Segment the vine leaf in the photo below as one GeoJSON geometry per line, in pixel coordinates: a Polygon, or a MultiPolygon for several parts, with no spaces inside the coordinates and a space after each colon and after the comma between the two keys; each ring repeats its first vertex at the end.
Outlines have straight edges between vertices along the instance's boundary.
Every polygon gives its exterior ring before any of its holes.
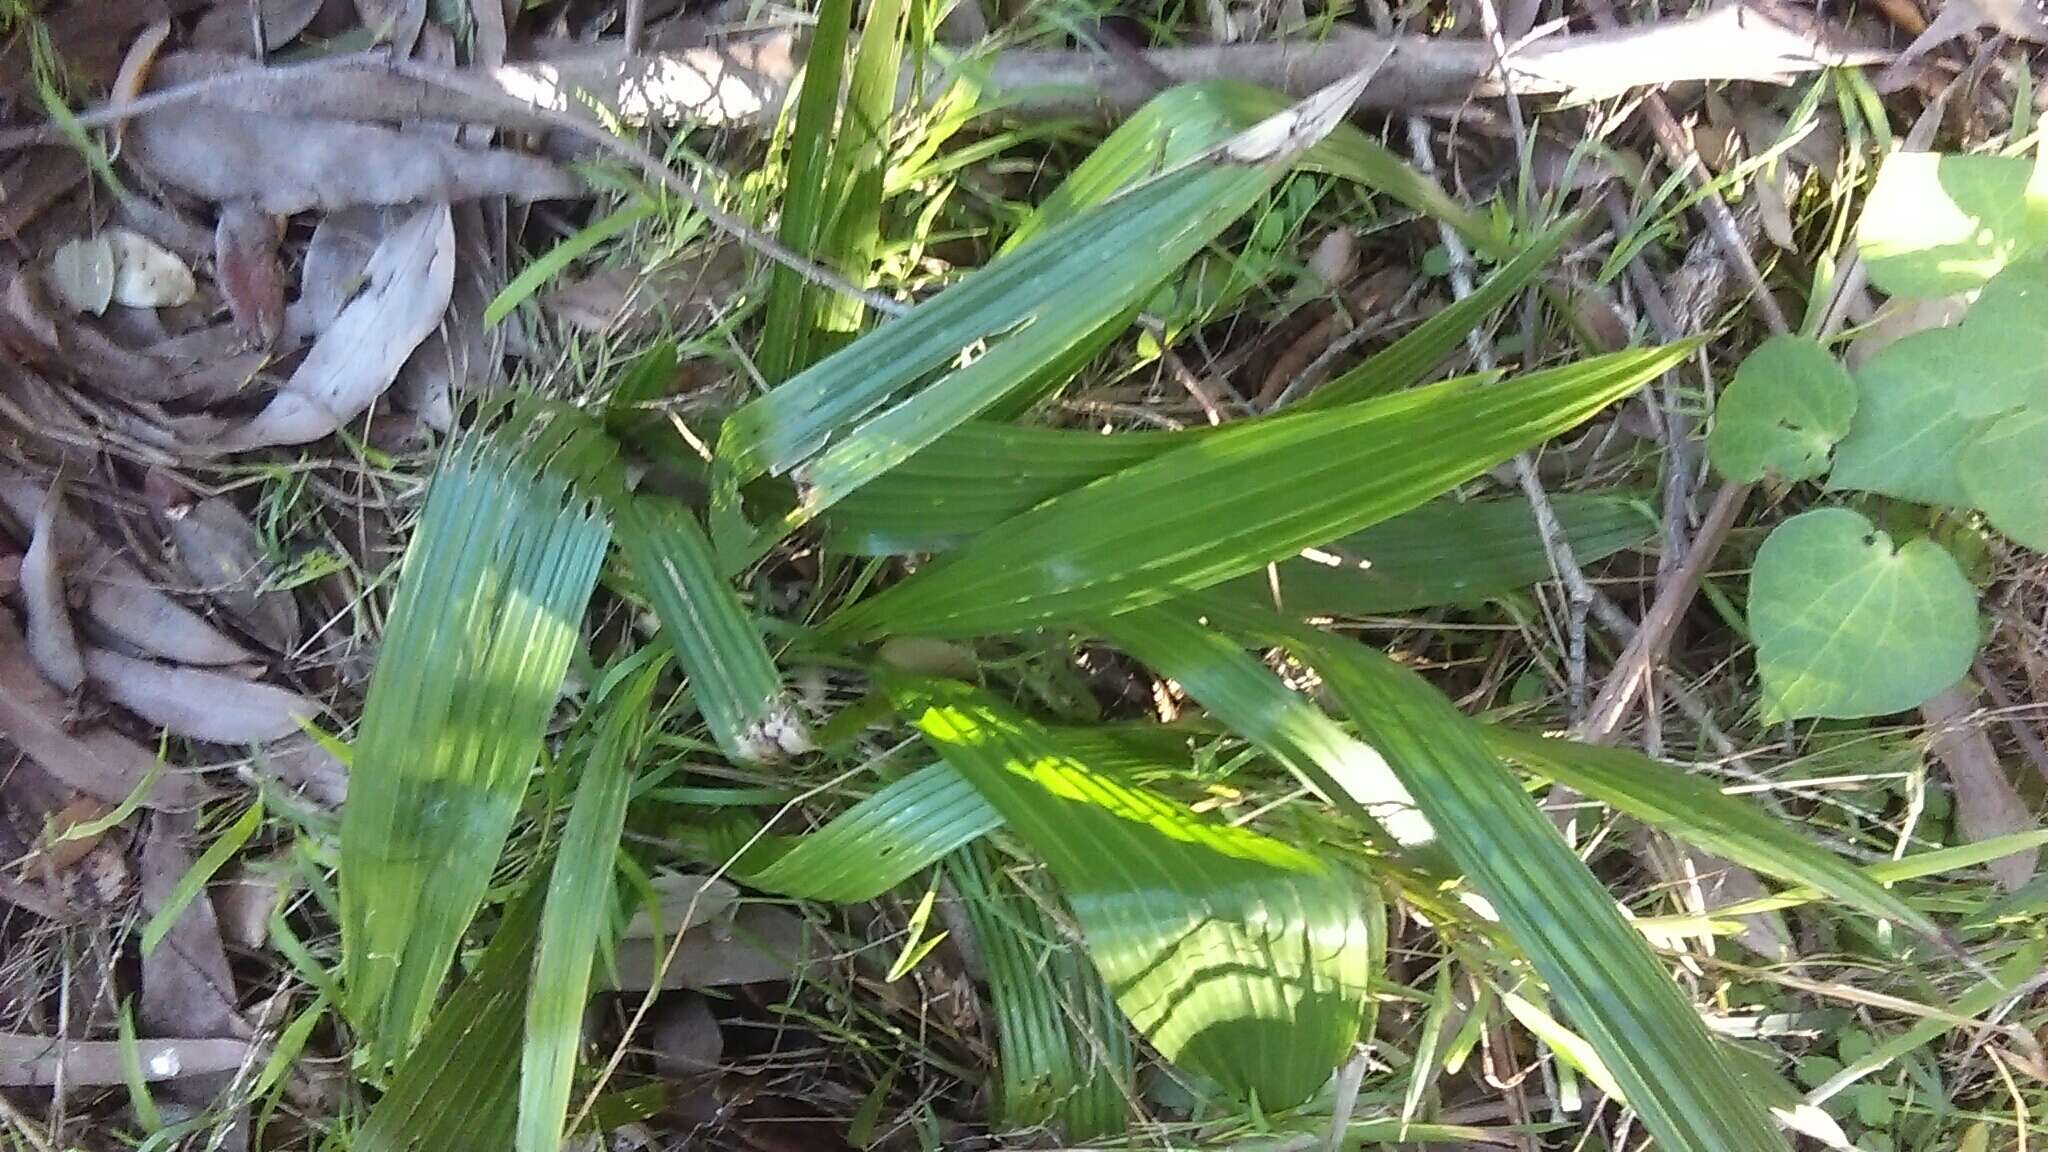
{"type": "Polygon", "coordinates": [[[1930,297],[1977,289],[2012,261],[2048,245],[2048,232],[2036,188],[2034,160],[2022,157],[1898,153],[1886,160],[1865,209],[1859,229],[1859,250],[1874,285],[1895,296],[1930,297]]]}
{"type": "Polygon", "coordinates": [[[1856,384],[1835,357],[1814,340],[1782,334],[1768,339],[1746,358],[1716,405],[1716,420],[1707,444],[1714,466],[1732,481],[1756,482],[1770,475],[1789,481],[1813,479],[1827,472],[1829,453],[1849,432],[1857,404],[1856,384]]]}
{"type": "Polygon", "coordinates": [[[1978,370],[1974,342],[1959,329],[1937,329],[1911,336],[1883,350],[1855,374],[1858,398],[1851,430],[1837,447],[1828,487],[1874,492],[1923,503],[1961,507],[1969,502],[1956,474],[1956,459],[1976,428],[1977,421],[1959,410],[1957,382],[1978,370]]]}
{"type": "Polygon", "coordinates": [[[1857,717],[1888,714],[1914,707],[1956,682],[1967,670],[1977,648],[1976,598],[1970,585],[1946,550],[1924,538],[1897,545],[1859,513],[1837,507],[1804,512],[1780,524],[1759,550],[1751,580],[1749,614],[1767,709],[1780,717],[1857,717]]]}
{"type": "Polygon", "coordinates": [[[2020,544],[2036,550],[2048,550],[2048,473],[2041,464],[2048,459],[2048,409],[2013,414],[1981,432],[1966,444],[1956,464],[1958,479],[1971,504],[1981,510],[1994,527],[2020,544]]]}

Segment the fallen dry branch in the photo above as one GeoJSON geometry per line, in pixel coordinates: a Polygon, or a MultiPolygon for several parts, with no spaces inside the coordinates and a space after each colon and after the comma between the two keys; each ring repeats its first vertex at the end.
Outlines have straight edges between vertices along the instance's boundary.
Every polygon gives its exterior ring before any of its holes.
{"type": "MultiPolygon", "coordinates": [[[[112,1086],[126,1083],[122,1042],[71,1040],[0,1032],[0,1087],[50,1086],[58,1081],[60,1070],[64,1082],[74,1086],[112,1086]]],[[[235,1071],[259,1055],[247,1041],[218,1039],[143,1039],[135,1041],[133,1049],[144,1081],[157,1082],[188,1076],[235,1071]]]]}
{"type": "MultiPolygon", "coordinates": [[[[1001,104],[1014,114],[1120,116],[1137,108],[1167,83],[1225,78],[1259,83],[1302,98],[1395,48],[1359,99],[1364,108],[1419,109],[1503,94],[1503,75],[1516,95],[1600,98],[1638,87],[1691,81],[1772,80],[1833,67],[1880,63],[1892,53],[1846,41],[1805,14],[1761,3],[1737,3],[1685,19],[1592,33],[1548,35],[1510,50],[1504,69],[1484,41],[1379,34],[1344,26],[1317,40],[1149,50],[1142,54],[1146,68],[1124,57],[1085,51],[1012,51],[960,64],[982,83],[984,104],[1001,104]]],[[[778,115],[803,61],[801,47],[787,31],[628,56],[612,49],[461,73],[465,86],[438,85],[371,54],[220,74],[217,60],[173,55],[159,65],[156,91],[129,105],[86,111],[78,121],[90,128],[193,101],[269,116],[315,116],[390,121],[444,120],[523,130],[560,128],[560,113],[581,112],[587,100],[615,110],[625,122],[760,128],[778,115]],[[497,91],[488,99],[474,90],[484,82],[497,91]]],[[[0,151],[58,140],[54,128],[40,127],[0,134],[0,151]]]]}

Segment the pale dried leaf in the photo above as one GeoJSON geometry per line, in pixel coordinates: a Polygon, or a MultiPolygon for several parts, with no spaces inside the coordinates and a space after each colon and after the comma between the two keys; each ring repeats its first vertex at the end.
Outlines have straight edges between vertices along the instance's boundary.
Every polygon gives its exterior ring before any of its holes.
{"type": "Polygon", "coordinates": [[[278,258],[278,229],[276,220],[249,203],[224,204],[219,214],[214,237],[215,275],[238,329],[251,342],[266,346],[277,340],[284,323],[285,275],[278,258]]]}
{"type": "Polygon", "coordinates": [[[0,171],[0,239],[14,240],[32,222],[61,197],[86,178],[87,167],[82,157],[67,145],[28,149],[0,171]]]}
{"type": "MultiPolygon", "coordinates": [[[[247,1031],[238,1014],[232,977],[212,905],[202,897],[188,900],[154,949],[142,958],[142,989],[137,1020],[146,1034],[236,1037],[247,1031]]],[[[147,917],[161,912],[195,861],[184,842],[195,834],[190,813],[159,813],[151,818],[139,858],[142,910],[147,917]]]]}
{"type": "MultiPolygon", "coordinates": [[[[821,942],[801,918],[781,908],[751,904],[739,910],[728,933],[720,935],[707,926],[686,932],[673,960],[662,973],[661,987],[666,989],[718,987],[790,980],[801,968],[825,955],[821,942]]],[[[641,992],[653,986],[654,974],[671,941],[629,939],[620,941],[616,954],[616,991],[641,992]]]]}
{"type": "MultiPolygon", "coordinates": [[[[1922,717],[1928,726],[1931,747],[1948,772],[1959,828],[1972,843],[2035,828],[2035,819],[2009,779],[1981,722],[1973,718],[1978,710],[1974,696],[1961,688],[1949,688],[1921,706],[1922,717]]],[[[2036,874],[2040,850],[2029,849],[1994,860],[1987,866],[2001,889],[2016,891],[2036,874]]]]}
{"type": "MultiPolygon", "coordinates": [[[[252,663],[254,655],[151,583],[140,570],[72,514],[57,520],[59,554],[82,557],[71,569],[73,580],[86,586],[86,616],[96,627],[136,648],[184,664],[219,666],[252,663]]],[[[0,469],[0,506],[19,524],[33,524],[46,496],[42,487],[17,474],[0,469]]]]}
{"type": "Polygon", "coordinates": [[[66,693],[75,692],[83,682],[86,670],[67,606],[57,539],[56,517],[63,511],[61,489],[53,487],[38,510],[30,544],[22,559],[20,575],[25,609],[27,642],[31,656],[47,680],[66,693]]]}
{"type": "MultiPolygon", "coordinates": [[[[1751,869],[1685,844],[1656,831],[1641,828],[1637,844],[1664,886],[1677,895],[1691,915],[1708,915],[1716,909],[1764,898],[1772,894],[1751,869]]],[[[1740,917],[1741,929],[1736,938],[1747,949],[1768,960],[1779,963],[1791,958],[1794,940],[1782,914],[1775,910],[1740,917]]]]}
{"type": "MultiPolygon", "coordinates": [[[[221,0],[199,19],[189,39],[192,47],[209,51],[247,55],[258,55],[249,0],[221,0]]],[[[263,51],[273,51],[287,45],[309,26],[322,7],[323,0],[261,0],[257,7],[262,16],[263,51]]]]}
{"type": "Polygon", "coordinates": [[[723,1038],[718,1022],[704,996],[682,993],[661,996],[652,1012],[647,1031],[647,1044],[657,1070],[668,1076],[696,1075],[716,1070],[723,1054],[723,1038]]]}
{"type": "Polygon", "coordinates": [[[1336,228],[1325,234],[1310,257],[1307,266],[1310,273],[1325,288],[1342,287],[1356,272],[1360,262],[1356,235],[1349,228],[1336,228]]]}
{"type": "Polygon", "coordinates": [[[686,929],[709,924],[723,929],[729,922],[739,894],[737,888],[725,880],[690,874],[663,873],[654,877],[650,883],[659,897],[660,923],[645,909],[637,910],[621,934],[624,939],[652,939],[658,927],[662,933],[672,934],[680,928],[686,929]]]}
{"type": "Polygon", "coordinates": [[[222,939],[244,950],[262,949],[268,938],[268,923],[272,913],[277,907],[283,890],[272,869],[239,864],[229,869],[218,882],[211,885],[208,892],[222,939]]]}
{"type": "Polygon", "coordinates": [[[112,298],[115,303],[134,308],[175,307],[190,302],[196,291],[196,284],[190,270],[181,259],[146,237],[128,228],[108,228],[104,234],[111,247],[115,269],[112,298]]]}
{"type": "MultiPolygon", "coordinates": [[[[66,726],[68,703],[38,672],[11,620],[0,612],[0,731],[6,732],[7,740],[65,786],[110,803],[120,803],[160,766],[150,752],[107,728],[73,733],[66,726]]],[[[148,806],[174,808],[190,804],[193,789],[184,774],[161,770],[144,801],[148,806]]]]}
{"type": "Polygon", "coordinates": [[[323,215],[309,242],[301,271],[300,299],[291,307],[288,326],[309,338],[318,336],[332,325],[348,302],[361,291],[368,262],[389,229],[391,213],[375,207],[360,206],[323,215]]]}
{"type": "Polygon", "coordinates": [[[258,751],[254,759],[255,769],[263,775],[279,781],[314,803],[329,810],[339,810],[347,797],[348,767],[311,735],[301,732],[266,746],[258,751]]]}
{"type": "MultiPolygon", "coordinates": [[[[73,1087],[113,1087],[126,1083],[122,1042],[71,1040],[13,1033],[0,1033],[0,1087],[46,1087],[60,1080],[73,1087]]],[[[233,1071],[262,1056],[245,1041],[218,1039],[159,1039],[137,1041],[135,1047],[144,1081],[161,1082],[184,1076],[233,1071]]]]}
{"type": "Polygon", "coordinates": [[[249,632],[274,650],[287,652],[299,639],[300,621],[297,603],[290,592],[262,586],[269,569],[269,559],[257,530],[232,502],[224,497],[213,497],[194,504],[174,504],[162,509],[159,519],[177,562],[203,592],[249,632]]]}
{"type": "MultiPolygon", "coordinates": [[[[234,110],[199,101],[154,111],[137,119],[131,132],[130,156],[168,183],[214,202],[251,201],[267,213],[287,215],[314,208],[335,209],[359,204],[388,205],[502,196],[521,201],[574,197],[586,191],[578,178],[546,160],[501,148],[470,148],[448,139],[371,124],[320,118],[284,118],[234,110]]],[[[317,88],[322,81],[308,78],[304,86],[317,88]]]]}
{"type": "Polygon", "coordinates": [[[355,0],[355,6],[364,28],[370,32],[375,43],[391,45],[394,52],[401,57],[411,55],[425,25],[427,9],[426,0],[355,0]]]}
{"type": "Polygon", "coordinates": [[[296,372],[267,406],[248,425],[223,437],[218,446],[227,451],[310,442],[329,434],[367,410],[390,385],[409,356],[438,325],[450,299],[453,283],[454,247],[452,218],[447,204],[429,204],[387,234],[367,264],[366,285],[315,343],[296,372]]]}
{"type": "Polygon", "coordinates": [[[115,284],[115,261],[112,246],[105,234],[69,241],[52,256],[49,271],[50,284],[66,306],[75,311],[101,315],[113,299],[115,284]]]}
{"type": "Polygon", "coordinates": [[[1860,368],[1880,350],[1912,334],[1957,323],[1967,314],[1970,301],[1963,295],[1929,298],[1893,298],[1880,307],[1870,322],[1863,326],[1849,345],[1844,358],[1852,369],[1860,368]]]}
{"type": "Polygon", "coordinates": [[[251,744],[280,739],[300,730],[299,721],[312,719],[320,712],[317,704],[298,693],[220,673],[138,659],[101,649],[87,648],[84,661],[90,677],[108,699],[176,735],[223,744],[251,744]]]}

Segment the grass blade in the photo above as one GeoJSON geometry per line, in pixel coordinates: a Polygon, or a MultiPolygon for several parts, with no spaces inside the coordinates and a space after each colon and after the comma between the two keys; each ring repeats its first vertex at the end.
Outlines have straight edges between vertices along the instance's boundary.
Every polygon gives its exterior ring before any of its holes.
{"type": "Polygon", "coordinates": [[[1366,77],[1362,73],[1278,112],[1204,153],[1054,227],[894,322],[734,412],[722,426],[714,526],[729,563],[752,555],[1023,386],[1043,383],[1049,370],[1070,371],[1117,332],[1153,290],[1274,185],[1307,145],[1329,132],[1366,77]],[[780,523],[741,546],[740,486],[761,475],[796,472],[801,499],[780,523]],[[903,392],[949,363],[959,365],[901,399],[903,392]]]}
{"type": "MultiPolygon", "coordinates": [[[[1239,597],[1246,603],[1273,606],[1277,582],[1279,608],[1293,616],[1365,616],[1437,606],[1475,603],[1552,578],[1553,572],[1528,502],[1520,497],[1468,502],[1440,499],[1316,549],[1313,555],[1279,561],[1276,572],[1256,572],[1215,587],[1214,595],[1239,597]]],[[[1623,496],[1566,492],[1550,499],[1560,527],[1582,565],[1646,543],[1656,532],[1656,522],[1639,500],[1623,496]]]]}
{"type": "Polygon", "coordinates": [[[946,764],[934,764],[907,775],[858,803],[816,831],[803,836],[764,841],[735,863],[735,872],[751,886],[794,897],[838,903],[856,903],[873,899],[1001,825],[1001,817],[972,785],[946,764]]]}
{"type": "Polygon", "coordinates": [[[1358,1038],[1373,949],[1362,901],[1347,880],[1306,852],[1240,828],[1200,820],[1178,804],[1095,771],[1065,752],[1050,733],[964,685],[930,682],[900,687],[891,694],[933,747],[983,794],[1015,835],[1042,857],[1081,927],[1089,956],[1133,1024],[1166,1058],[1214,1079],[1232,1093],[1273,1107],[1298,1104],[1322,1084],[1358,1038]]]}
{"type": "Polygon", "coordinates": [[[1361,644],[1268,614],[1224,610],[1227,626],[1285,646],[1317,669],[1329,691],[1364,736],[1381,750],[1439,832],[1439,839],[1487,901],[1663,1148],[1679,1152],[1755,1152],[1786,1147],[1761,1103],[1746,1089],[1695,1012],[1599,884],[1487,746],[1476,727],[1421,677],[1361,644]]]}
{"type": "Polygon", "coordinates": [[[1449,305],[1360,366],[1327,383],[1302,400],[1296,407],[1315,409],[1332,407],[1394,392],[1416,383],[1455,349],[1494,312],[1530,284],[1583,221],[1575,215],[1554,224],[1468,296],[1449,305]]]}
{"type": "Polygon", "coordinates": [[[1850,863],[1806,840],[1793,828],[1673,765],[1659,763],[1631,750],[1550,739],[1497,726],[1484,727],[1485,740],[1497,755],[1704,849],[1768,875],[1813,888],[1872,915],[1893,920],[1935,940],[1943,934],[1932,921],[1850,863]]]}
{"type": "MultiPolygon", "coordinates": [[[[792,251],[831,264],[833,254],[822,251],[834,199],[834,143],[854,0],[821,0],[817,13],[787,141],[785,192],[780,209],[779,241],[792,251]]],[[[778,264],[771,273],[757,363],[765,379],[779,384],[810,363],[809,348],[816,289],[793,270],[778,264]]]]}
{"type": "Polygon", "coordinates": [[[1573,427],[1690,354],[1690,343],[1597,358],[1492,387],[1461,379],[1332,410],[1276,416],[1226,429],[1024,512],[892,588],[843,610],[826,628],[844,639],[893,634],[976,635],[1125,611],[1213,585],[1400,514],[1522,450],[1573,427]],[[1374,460],[1373,470],[1356,467],[1360,459],[1374,460]]]}
{"type": "Polygon", "coordinates": [[[423,1027],[440,984],[496,866],[557,696],[607,542],[607,527],[542,460],[496,439],[477,438],[451,452],[436,477],[423,516],[405,558],[355,750],[351,786],[342,819],[340,895],[349,1014],[381,1060],[397,1059],[423,1027]]]}
{"type": "Polygon", "coordinates": [[[550,877],[539,929],[538,952],[526,1005],[515,1145],[517,1152],[555,1152],[560,1146],[594,959],[612,907],[615,863],[633,779],[633,763],[646,722],[649,702],[663,663],[654,660],[617,697],[604,701],[609,711],[587,759],[550,877]]]}
{"type": "Polygon", "coordinates": [[[691,512],[677,504],[647,497],[620,500],[613,509],[619,540],[639,583],[653,606],[715,740],[730,758],[746,763],[775,760],[808,747],[808,738],[794,707],[782,691],[779,674],[753,621],[719,570],[709,542],[691,512]]]}

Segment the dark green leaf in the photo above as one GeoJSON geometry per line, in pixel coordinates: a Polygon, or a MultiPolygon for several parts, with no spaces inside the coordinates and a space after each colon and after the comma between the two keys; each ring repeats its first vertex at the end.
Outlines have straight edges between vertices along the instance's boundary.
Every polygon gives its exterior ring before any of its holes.
{"type": "Polygon", "coordinates": [[[1602,357],[1495,386],[1462,379],[1326,411],[1281,415],[1233,426],[1026,511],[893,588],[844,610],[827,625],[833,634],[864,638],[896,632],[969,636],[1122,611],[1198,590],[1398,515],[1522,450],[1576,425],[1686,356],[1690,344],[1602,357]]]}

